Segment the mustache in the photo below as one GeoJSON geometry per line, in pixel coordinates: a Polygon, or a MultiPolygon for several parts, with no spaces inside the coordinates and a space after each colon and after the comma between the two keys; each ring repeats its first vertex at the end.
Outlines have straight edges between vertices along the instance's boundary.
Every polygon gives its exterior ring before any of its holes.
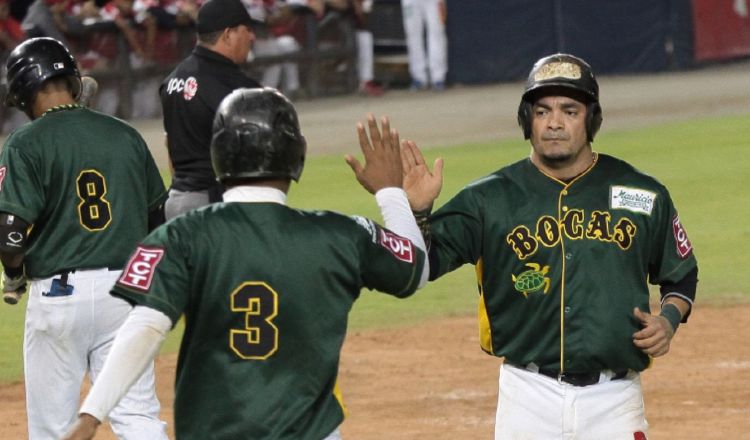
{"type": "Polygon", "coordinates": [[[542,140],[547,141],[553,140],[564,141],[570,140],[570,136],[568,134],[564,133],[544,133],[542,136],[542,140]]]}

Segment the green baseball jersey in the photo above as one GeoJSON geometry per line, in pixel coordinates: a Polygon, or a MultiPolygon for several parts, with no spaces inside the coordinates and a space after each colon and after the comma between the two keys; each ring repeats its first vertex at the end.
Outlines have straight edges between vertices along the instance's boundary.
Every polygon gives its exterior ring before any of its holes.
{"type": "Polygon", "coordinates": [[[343,421],[343,409],[336,385],[339,358],[347,327],[347,315],[363,286],[404,298],[417,289],[425,256],[411,242],[363,218],[353,218],[329,212],[299,211],[277,203],[217,203],[185,214],[156,229],[137,248],[112,294],[164,312],[175,323],[184,313],[185,327],[176,371],[175,428],[179,440],[294,439],[322,440],[343,421]]]}
{"type": "Polygon", "coordinates": [[[573,373],[626,369],[643,370],[649,363],[649,357],[633,345],[632,336],[640,328],[632,309],[649,310],[649,284],[679,281],[698,264],[666,187],[622,161],[599,153],[593,166],[571,182],[563,182],[546,175],[526,159],[506,167],[468,186],[434,214],[431,220],[432,244],[430,252],[431,278],[435,278],[466,263],[475,264],[480,292],[479,320],[481,345],[484,350],[519,365],[534,363],[540,367],[573,373]]]}
{"type": "Polygon", "coordinates": [[[148,233],[148,212],[166,199],[166,189],[146,144],[137,131],[120,120],[85,108],[66,108],[52,111],[21,127],[9,136],[0,155],[0,210],[18,216],[32,225],[24,262],[27,275],[32,278],[44,278],[66,270],[92,268],[122,268],[133,248],[148,233]]]}

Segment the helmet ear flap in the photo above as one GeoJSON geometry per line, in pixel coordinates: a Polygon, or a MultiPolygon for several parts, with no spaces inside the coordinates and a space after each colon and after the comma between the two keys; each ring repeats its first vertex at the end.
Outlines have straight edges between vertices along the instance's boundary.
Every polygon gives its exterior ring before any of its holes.
{"type": "Polygon", "coordinates": [[[586,125],[587,137],[588,142],[593,142],[595,136],[600,128],[603,119],[601,105],[597,102],[592,102],[587,105],[586,125]]]}
{"type": "Polygon", "coordinates": [[[528,140],[531,135],[532,106],[532,104],[527,101],[522,99],[519,105],[517,120],[518,118],[518,123],[522,130],[524,135],[524,139],[528,140]]]}

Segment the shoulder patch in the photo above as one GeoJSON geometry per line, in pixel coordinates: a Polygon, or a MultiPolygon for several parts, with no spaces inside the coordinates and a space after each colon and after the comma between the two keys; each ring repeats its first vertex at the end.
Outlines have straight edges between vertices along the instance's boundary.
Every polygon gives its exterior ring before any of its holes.
{"type": "Polygon", "coordinates": [[[125,268],[117,284],[119,284],[133,288],[145,292],[149,290],[156,267],[162,258],[164,253],[164,249],[154,247],[138,246],[136,250],[125,268]]]}
{"type": "Polygon", "coordinates": [[[684,228],[681,224],[679,220],[679,216],[675,215],[672,222],[673,228],[673,232],[676,244],[676,250],[678,255],[683,259],[687,258],[691,254],[692,250],[692,245],[687,236],[686,232],[684,228]]]}
{"type": "Polygon", "coordinates": [[[615,185],[610,187],[610,209],[622,209],[643,214],[650,215],[653,209],[655,200],[658,195],[654,192],[642,189],[615,185]]]}
{"type": "Polygon", "coordinates": [[[198,84],[197,79],[193,77],[190,77],[185,80],[183,95],[184,99],[188,101],[192,99],[196,95],[198,88],[198,84]]]}
{"type": "Polygon", "coordinates": [[[396,234],[386,230],[381,230],[380,244],[393,254],[397,258],[408,263],[412,263],[414,260],[414,255],[412,242],[409,240],[396,234]]]}
{"type": "Polygon", "coordinates": [[[0,191],[2,191],[2,186],[7,173],[7,169],[5,166],[1,166],[3,167],[0,167],[0,191]]]}

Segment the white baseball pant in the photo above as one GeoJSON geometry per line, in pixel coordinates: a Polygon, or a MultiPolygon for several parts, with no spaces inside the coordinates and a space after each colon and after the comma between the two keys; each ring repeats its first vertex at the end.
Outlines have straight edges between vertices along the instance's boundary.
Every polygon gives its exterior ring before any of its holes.
{"type": "Polygon", "coordinates": [[[432,84],[445,81],[447,70],[447,38],[441,10],[443,0],[402,0],[402,11],[407,47],[410,75],[414,79],[427,86],[429,73],[429,79],[432,84]],[[427,33],[427,47],[425,51],[424,38],[425,28],[427,33]]]}
{"type": "MultiPolygon", "coordinates": [[[[77,419],[81,388],[86,372],[94,382],[103,365],[117,331],[132,308],[126,301],[110,296],[109,291],[120,275],[120,270],[97,269],[93,270],[78,270],[69,274],[67,284],[73,286],[72,294],[65,296],[48,296],[53,278],[31,280],[27,310],[24,343],[24,364],[29,440],[59,440],[77,419]]],[[[120,440],[167,440],[166,424],[159,419],[160,404],[155,394],[153,363],[109,415],[110,426],[120,440]]]]}
{"type": "Polygon", "coordinates": [[[496,419],[495,440],[633,440],[647,436],[648,426],[645,417],[641,383],[639,373],[631,371],[624,379],[610,380],[603,376],[598,384],[580,387],[565,383],[535,372],[509,365],[503,364],[500,369],[498,405],[496,419]]]}

